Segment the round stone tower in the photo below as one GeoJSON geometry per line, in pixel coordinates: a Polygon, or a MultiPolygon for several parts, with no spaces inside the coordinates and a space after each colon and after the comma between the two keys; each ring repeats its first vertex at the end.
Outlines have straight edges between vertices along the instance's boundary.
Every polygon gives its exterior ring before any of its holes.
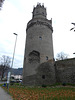
{"type": "Polygon", "coordinates": [[[23,74],[23,83],[26,84],[36,84],[35,80],[36,76],[36,70],[40,64],[46,62],[50,60],[51,61],[53,61],[54,56],[53,53],[53,47],[52,34],[53,30],[52,25],[52,20],[53,19],[49,20],[45,17],[47,16],[46,9],[44,6],[45,5],[37,4],[37,6],[33,8],[32,17],[32,19],[28,22],[26,30],[26,41],[25,52],[24,59],[23,74]]]}

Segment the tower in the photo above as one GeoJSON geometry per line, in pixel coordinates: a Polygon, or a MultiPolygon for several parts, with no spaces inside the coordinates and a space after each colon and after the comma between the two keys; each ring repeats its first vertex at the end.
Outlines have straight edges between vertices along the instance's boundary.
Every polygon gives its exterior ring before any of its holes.
{"type": "Polygon", "coordinates": [[[23,74],[23,83],[26,84],[36,84],[36,70],[40,64],[41,64],[50,60],[53,60],[54,57],[53,52],[53,47],[52,34],[53,30],[52,25],[52,19],[50,20],[48,20],[46,16],[47,16],[46,9],[43,4],[42,6],[40,3],[38,4],[37,5],[37,6],[33,8],[32,17],[32,19],[28,22],[26,30],[26,41],[25,52],[24,59],[23,74]]]}

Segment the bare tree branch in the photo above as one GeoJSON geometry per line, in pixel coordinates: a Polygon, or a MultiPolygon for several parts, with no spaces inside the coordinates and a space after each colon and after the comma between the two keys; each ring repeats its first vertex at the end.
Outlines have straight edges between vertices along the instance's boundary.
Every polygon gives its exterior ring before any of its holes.
{"type": "Polygon", "coordinates": [[[67,59],[69,55],[64,53],[65,52],[61,52],[57,54],[56,60],[62,60],[67,59]]]}
{"type": "Polygon", "coordinates": [[[11,58],[8,56],[3,55],[0,59],[0,66],[1,76],[1,80],[4,76],[4,73],[10,68],[11,58]]]}
{"type": "Polygon", "coordinates": [[[75,23],[70,23],[73,24],[75,27],[75,23]]]}

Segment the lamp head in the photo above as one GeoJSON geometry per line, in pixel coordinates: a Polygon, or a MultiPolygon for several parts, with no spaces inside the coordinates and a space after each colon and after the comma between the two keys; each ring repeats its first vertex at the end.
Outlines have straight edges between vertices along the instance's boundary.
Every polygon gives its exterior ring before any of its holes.
{"type": "Polygon", "coordinates": [[[18,34],[14,33],[12,34],[16,35],[18,34]]]}

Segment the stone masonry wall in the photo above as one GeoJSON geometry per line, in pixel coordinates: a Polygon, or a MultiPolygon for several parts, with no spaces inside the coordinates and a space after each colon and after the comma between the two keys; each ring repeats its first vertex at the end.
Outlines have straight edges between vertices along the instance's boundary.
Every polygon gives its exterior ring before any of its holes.
{"type": "Polygon", "coordinates": [[[61,83],[68,83],[75,84],[75,58],[71,59],[69,59],[58,61],[55,62],[55,72],[56,78],[56,82],[61,83]]]}
{"type": "Polygon", "coordinates": [[[36,74],[30,76],[24,77],[24,81],[23,79],[24,85],[29,86],[39,86],[40,84],[40,86],[44,85],[48,85],[55,84],[56,81],[55,76],[55,72],[54,63],[50,62],[45,62],[41,64],[40,64],[36,70],[36,74]]]}
{"type": "Polygon", "coordinates": [[[49,62],[45,62],[41,64],[40,64],[37,69],[37,80],[36,80],[38,85],[47,85],[54,84],[56,81],[55,76],[55,72],[54,63],[49,62]]]}

